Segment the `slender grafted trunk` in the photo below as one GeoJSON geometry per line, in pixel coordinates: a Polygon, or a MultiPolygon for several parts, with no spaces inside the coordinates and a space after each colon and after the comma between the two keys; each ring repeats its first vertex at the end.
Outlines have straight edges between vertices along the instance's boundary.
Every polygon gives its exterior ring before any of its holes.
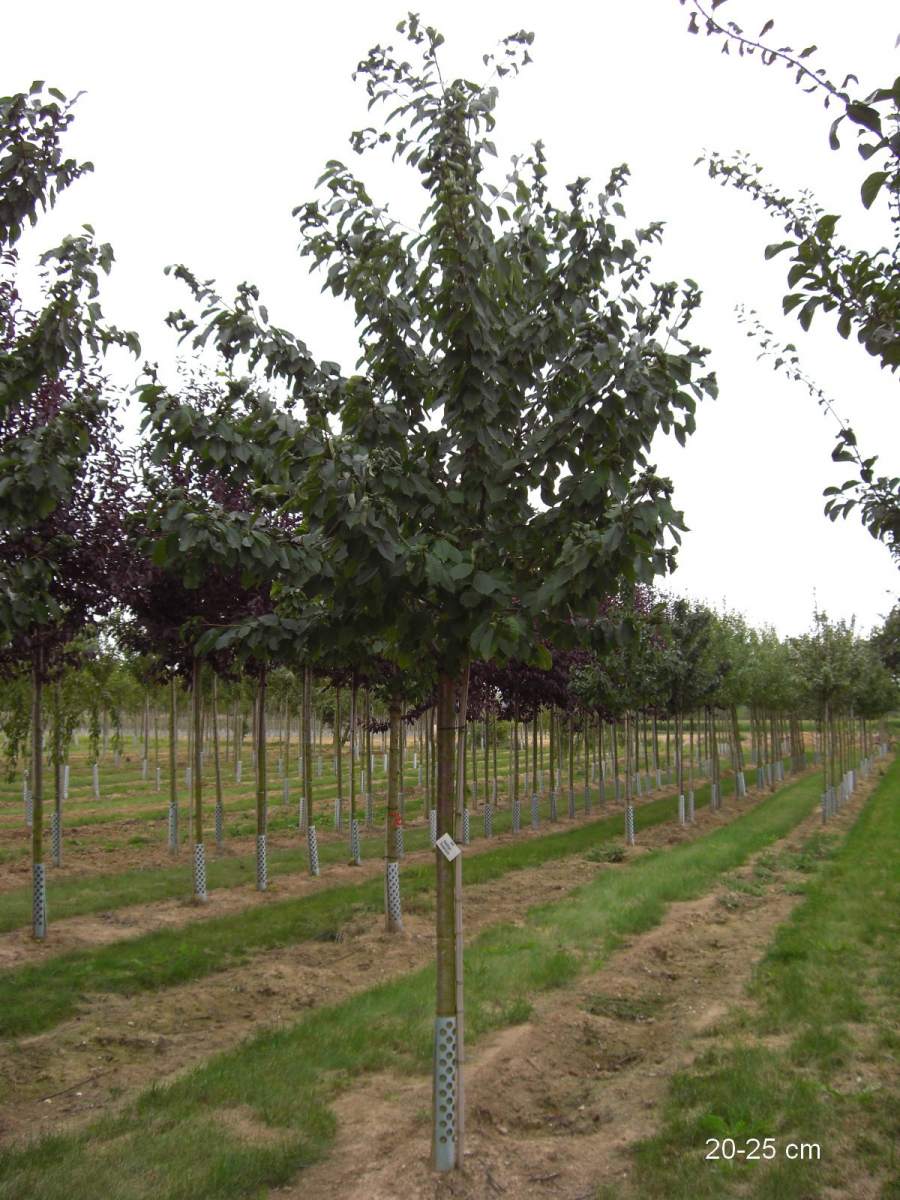
{"type": "Polygon", "coordinates": [[[364,736],[365,770],[365,798],[366,820],[367,827],[371,827],[373,823],[373,792],[371,775],[372,771],[371,711],[369,688],[367,684],[364,693],[364,723],[365,727],[364,736]]]}
{"type": "Polygon", "coordinates": [[[219,713],[217,699],[217,676],[214,672],[212,683],[211,713],[212,719],[213,752],[216,798],[215,821],[215,833],[217,848],[221,850],[224,839],[224,814],[220,748],[219,721],[219,713]]]}
{"type": "Polygon", "coordinates": [[[335,828],[341,830],[343,823],[343,778],[341,748],[341,688],[336,686],[335,695],[335,714],[333,736],[335,747],[335,759],[337,790],[335,817],[335,828]]]}
{"type": "Polygon", "coordinates": [[[194,855],[193,874],[193,889],[195,902],[206,903],[208,899],[206,883],[205,851],[203,833],[202,792],[202,707],[201,664],[199,658],[195,656],[192,663],[193,757],[192,787],[193,791],[193,851],[194,855]]]}
{"type": "MultiPolygon", "coordinates": [[[[511,804],[514,814],[519,812],[520,795],[519,788],[519,743],[518,730],[519,726],[518,713],[518,702],[514,704],[513,719],[511,726],[511,747],[510,747],[512,763],[511,796],[511,804]]],[[[518,832],[516,826],[517,822],[514,815],[513,832],[518,832]]]]}
{"type": "Polygon", "coordinates": [[[423,816],[427,823],[428,819],[431,806],[431,761],[432,757],[431,738],[431,713],[429,709],[422,716],[422,736],[424,767],[423,775],[424,785],[422,792],[423,816]]]}
{"type": "Polygon", "coordinates": [[[624,729],[625,757],[625,836],[626,844],[634,844],[634,822],[632,785],[636,767],[639,771],[638,718],[634,718],[634,736],[632,736],[630,726],[630,714],[626,712],[623,719],[624,729]]]}
{"type": "Polygon", "coordinates": [[[256,748],[256,815],[257,819],[256,848],[256,890],[266,891],[268,886],[267,863],[267,770],[266,689],[267,677],[266,666],[260,669],[257,691],[255,732],[256,748]]]}
{"type": "Polygon", "coordinates": [[[492,756],[493,778],[493,790],[492,797],[495,802],[497,798],[498,788],[498,713],[494,711],[492,722],[492,756]]]}
{"type": "Polygon", "coordinates": [[[471,748],[471,763],[472,781],[471,785],[472,793],[472,806],[477,812],[478,800],[478,772],[477,749],[477,723],[472,727],[471,748]]]}
{"type": "Polygon", "coordinates": [[[149,691],[146,690],[144,700],[143,729],[143,750],[142,773],[143,781],[147,780],[149,769],[149,749],[150,727],[150,700],[149,691]]]}
{"type": "Polygon", "coordinates": [[[483,722],[484,777],[484,788],[485,804],[491,803],[492,799],[489,774],[490,768],[489,716],[489,705],[485,703],[483,722]]]}
{"type": "Polygon", "coordinates": [[[549,790],[553,794],[557,789],[557,764],[556,727],[556,711],[555,706],[551,706],[549,712],[549,767],[550,771],[549,790]]]}
{"type": "Polygon", "coordinates": [[[32,663],[32,861],[33,887],[33,938],[44,941],[47,929],[47,916],[45,870],[43,859],[43,744],[42,711],[43,661],[42,648],[38,646],[35,650],[32,663]]]}
{"type": "Polygon", "coordinates": [[[597,716],[597,740],[596,753],[598,788],[598,796],[601,803],[605,798],[605,779],[603,751],[603,718],[598,709],[597,716]]]}
{"type": "Polygon", "coordinates": [[[611,731],[612,749],[613,773],[614,799],[618,801],[619,795],[619,782],[618,737],[617,722],[613,718],[611,731]]]}
{"type": "Polygon", "coordinates": [[[349,736],[350,746],[349,786],[350,846],[350,865],[360,865],[361,859],[359,841],[359,833],[356,812],[356,735],[358,684],[354,673],[351,691],[350,718],[350,732],[349,736]]]}
{"type": "Polygon", "coordinates": [[[584,780],[585,802],[585,811],[589,813],[591,805],[590,789],[591,785],[591,748],[590,725],[590,713],[584,709],[582,713],[583,725],[584,780]]]}
{"type": "Polygon", "coordinates": [[[169,728],[169,812],[168,827],[169,849],[172,854],[177,853],[178,845],[178,809],[177,786],[177,704],[176,679],[174,675],[170,679],[169,728]]]}
{"type": "MultiPolygon", "coordinates": [[[[436,849],[436,1001],[434,1080],[433,1164],[436,1170],[447,1171],[459,1165],[462,1151],[459,1129],[461,1114],[459,1056],[457,924],[457,871],[440,850],[436,849]]],[[[452,676],[443,672],[439,675],[437,689],[437,838],[447,834],[454,837],[454,774],[456,682],[452,676]]]]}
{"type": "Polygon", "coordinates": [[[61,684],[57,682],[54,688],[54,715],[52,760],[54,769],[54,807],[52,837],[53,866],[62,867],[63,775],[62,746],[62,717],[61,684]]]}
{"type": "Polygon", "coordinates": [[[671,717],[667,714],[666,723],[666,745],[665,768],[667,773],[671,768],[671,717]]]}
{"type": "Polygon", "coordinates": [[[389,705],[389,737],[387,807],[385,833],[385,907],[386,929],[387,933],[399,933],[402,929],[402,914],[399,873],[399,861],[402,849],[402,819],[399,808],[400,733],[401,717],[401,703],[392,699],[389,705]]]}
{"type": "Polygon", "coordinates": [[[735,796],[742,797],[746,792],[746,787],[744,771],[744,759],[737,710],[736,706],[732,705],[730,710],[731,716],[731,728],[734,750],[735,790],[735,796]]]}
{"type": "Polygon", "coordinates": [[[303,777],[302,786],[303,822],[306,826],[309,870],[311,875],[318,877],[320,870],[314,807],[312,753],[313,747],[312,684],[312,669],[306,665],[303,670],[303,688],[301,722],[302,756],[303,777]]]}
{"type": "Polygon", "coordinates": [[[536,795],[540,795],[539,758],[540,724],[540,710],[536,707],[532,725],[532,792],[536,795]]]}
{"type": "Polygon", "coordinates": [[[458,734],[456,748],[456,804],[455,823],[456,835],[460,840],[464,840],[464,828],[468,819],[466,815],[466,754],[467,724],[466,720],[469,676],[467,669],[460,685],[459,702],[458,734]]]}
{"type": "Polygon", "coordinates": [[[568,789],[570,810],[569,815],[574,817],[574,784],[575,762],[575,727],[574,714],[570,712],[567,719],[568,733],[568,789]]]}

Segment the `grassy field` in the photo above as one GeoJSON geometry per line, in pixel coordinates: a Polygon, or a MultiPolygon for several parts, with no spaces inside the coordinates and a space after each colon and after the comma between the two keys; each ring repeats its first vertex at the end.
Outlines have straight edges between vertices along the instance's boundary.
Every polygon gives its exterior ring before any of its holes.
{"type": "MultiPolygon", "coordinates": [[[[335,1130],[328,1102],[363,1073],[388,1068],[401,1072],[424,1072],[430,1058],[433,970],[426,969],[366,991],[343,1003],[324,1007],[285,1029],[264,1033],[213,1059],[172,1084],[147,1091],[117,1115],[104,1118],[75,1134],[63,1134],[5,1153],[0,1166],[0,1197],[61,1200],[83,1192],[130,1200],[159,1197],[171,1200],[259,1196],[326,1152],[335,1130]],[[225,1138],[216,1135],[240,1112],[243,1135],[225,1138]]],[[[818,800],[818,780],[809,776],[783,788],[731,822],[692,842],[642,855],[558,900],[529,910],[522,925],[497,924],[479,935],[466,950],[467,1040],[475,1045],[485,1033],[527,1019],[532,997],[563,986],[606,961],[625,937],[653,928],[672,902],[700,895],[721,876],[788,831],[813,810],[818,800]]],[[[587,827],[506,848],[492,863],[488,855],[474,856],[467,866],[467,882],[474,883],[474,870],[498,870],[509,851],[541,855],[554,840],[584,835],[587,827]]],[[[44,1006],[53,979],[48,973],[32,993],[44,1006]]]]}
{"type": "Polygon", "coordinates": [[[778,931],[756,973],[746,1004],[728,1016],[714,1045],[693,1067],[672,1079],[662,1128],[638,1148],[635,1196],[673,1200],[731,1197],[755,1200],[804,1200],[812,1196],[900,1197],[900,1069],[900,959],[897,954],[900,931],[900,761],[895,761],[846,839],[809,886],[805,900],[778,931]],[[774,1156],[748,1162],[745,1156],[707,1161],[711,1138],[730,1139],[741,1149],[770,1137],[774,1156]]]}

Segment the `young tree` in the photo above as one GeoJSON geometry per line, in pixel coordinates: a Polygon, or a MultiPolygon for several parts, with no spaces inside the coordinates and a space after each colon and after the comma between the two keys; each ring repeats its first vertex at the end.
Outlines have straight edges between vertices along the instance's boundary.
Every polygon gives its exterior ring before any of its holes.
{"type": "Polygon", "coordinates": [[[0,522],[0,654],[8,664],[28,665],[32,680],[32,849],[35,938],[46,935],[46,890],[43,857],[43,688],[58,668],[63,650],[92,617],[108,609],[112,601],[105,583],[121,547],[120,515],[127,487],[117,446],[117,427],[109,392],[97,366],[97,354],[113,343],[137,350],[136,338],[104,324],[97,296],[99,272],[108,270],[113,258],[109,246],[96,246],[90,228],[42,256],[44,305],[37,314],[24,310],[16,285],[16,244],[24,227],[55,202],[57,194],[91,167],[62,157],[60,139],[73,117],[63,94],[37,83],[30,92],[0,99],[0,522]]]}
{"type": "MultiPolygon", "coordinates": [[[[573,643],[572,613],[594,614],[600,598],[624,580],[647,580],[672,566],[681,519],[671,502],[671,486],[648,463],[650,441],[659,428],[689,435],[696,401],[715,389],[701,350],[686,341],[685,328],[700,299],[694,284],[652,283],[648,250],[662,235],[658,223],[628,234],[619,229],[627,167],[617,168],[594,199],[583,177],[568,186],[562,206],[550,200],[540,142],[496,186],[486,175],[497,88],[442,77],[436,56],[443,38],[412,15],[399,29],[419,54],[415,66],[376,46],[358,67],[372,102],[394,105],[382,128],[352,135],[355,150],[391,143],[395,158],[418,171],[426,207],[417,229],[394,223],[343,163],[331,162],[323,177],[325,200],[299,208],[305,252],[327,272],[325,287],[353,303],[360,331],[363,374],[346,379],[312,363],[302,342],[270,326],[254,290],[244,286],[233,309],[183,267],[178,270],[207,312],[202,329],[180,313],[174,321],[201,343],[212,337],[228,358],[243,354],[305,402],[305,421],[256,405],[237,410],[228,430],[252,442],[246,453],[257,482],[303,518],[280,598],[286,629],[313,640],[327,606],[329,627],[351,642],[365,628],[402,667],[428,655],[437,673],[437,806],[439,835],[456,835],[456,740],[465,723],[469,663],[474,658],[550,663],[543,641],[550,631],[573,643]],[[340,410],[340,433],[328,426],[327,408],[340,410]]],[[[437,853],[437,969],[434,1157],[439,1170],[455,1166],[461,1153],[461,867],[437,853]]],[[[509,36],[487,64],[502,76],[529,62],[530,34],[509,36]]],[[[213,452],[212,426],[196,428],[169,406],[167,419],[204,454],[213,452]]]]}

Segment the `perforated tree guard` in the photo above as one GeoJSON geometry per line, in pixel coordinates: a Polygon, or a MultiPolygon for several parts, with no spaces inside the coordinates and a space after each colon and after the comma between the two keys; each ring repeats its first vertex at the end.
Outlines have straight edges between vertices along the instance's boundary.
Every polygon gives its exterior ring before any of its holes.
{"type": "Polygon", "coordinates": [[[463,845],[470,845],[470,814],[468,808],[464,808],[462,816],[463,817],[462,824],[462,841],[463,845]]]}
{"type": "Polygon", "coordinates": [[[584,789],[584,810],[585,814],[590,814],[592,810],[592,802],[590,786],[586,783],[584,789]]]}
{"type": "Polygon", "coordinates": [[[155,774],[156,776],[156,791],[158,794],[161,790],[161,768],[157,765],[155,774]]]}
{"type": "Polygon", "coordinates": [[[485,838],[489,838],[493,836],[493,817],[494,809],[492,803],[486,803],[483,812],[483,825],[485,838]]]}
{"type": "Polygon", "coordinates": [[[178,845],[178,808],[177,803],[170,801],[168,812],[168,843],[170,851],[174,853],[177,849],[178,845]]]}
{"type": "Polygon", "coordinates": [[[359,822],[353,819],[350,824],[350,850],[352,862],[358,866],[361,862],[360,835],[359,822]]]}
{"type": "Polygon", "coordinates": [[[434,1168],[439,1171],[451,1170],[456,1166],[457,1138],[457,1018],[453,1016],[435,1018],[434,1089],[434,1168]]]}
{"type": "MultiPolygon", "coordinates": [[[[530,808],[531,812],[531,823],[532,829],[538,829],[540,824],[539,799],[538,795],[534,793],[531,798],[530,808]]],[[[556,792],[551,790],[550,797],[550,819],[554,822],[557,818],[557,813],[556,792]]]]}
{"type": "MultiPolygon", "coordinates": [[[[69,797],[70,775],[70,767],[68,763],[63,766],[62,789],[62,795],[65,802],[69,797]]],[[[159,770],[157,767],[157,777],[159,770]]]]}
{"type": "Polygon", "coordinates": [[[521,824],[521,803],[519,799],[515,798],[512,803],[512,831],[515,835],[520,832],[521,824]]]}
{"type": "Polygon", "coordinates": [[[685,825],[686,821],[686,799],[683,793],[678,796],[678,819],[679,825],[685,825]]]}
{"type": "Polygon", "coordinates": [[[631,803],[627,803],[625,813],[625,827],[626,843],[629,845],[635,845],[635,812],[634,807],[631,803]]]}
{"type": "Polygon", "coordinates": [[[435,846],[437,838],[437,813],[436,809],[432,808],[429,813],[429,840],[432,848],[435,846]]]}
{"type": "Polygon", "coordinates": [[[317,834],[315,825],[310,825],[307,829],[307,841],[309,865],[310,874],[313,876],[319,876],[320,872],[319,853],[317,839],[317,834]]]}
{"type": "Polygon", "coordinates": [[[371,829],[374,823],[374,803],[371,791],[365,793],[365,819],[367,828],[371,829]]]}
{"type": "Polygon", "coordinates": [[[343,831],[343,809],[342,800],[339,798],[335,798],[334,807],[334,827],[336,831],[343,831]]]}
{"type": "Polygon", "coordinates": [[[576,815],[576,809],[575,792],[570,789],[568,793],[568,816],[570,819],[574,819],[576,815]]]}
{"type": "Polygon", "coordinates": [[[37,940],[42,940],[46,937],[47,923],[47,911],[46,892],[45,869],[43,863],[34,863],[33,868],[33,935],[37,940]]]}
{"type": "Polygon", "coordinates": [[[398,930],[402,928],[402,918],[399,867],[398,863],[394,861],[387,861],[385,875],[385,906],[390,930],[398,930]]]}
{"type": "Polygon", "coordinates": [[[718,787],[716,783],[711,783],[710,788],[710,809],[715,810],[719,807],[718,798],[718,787]]]}
{"type": "Polygon", "coordinates": [[[99,770],[99,764],[93,763],[92,776],[93,790],[95,799],[100,799],[99,770]]]}
{"type": "Polygon", "coordinates": [[[61,866],[61,832],[59,814],[55,811],[51,815],[51,840],[53,861],[53,865],[57,867],[61,866]]]}
{"type": "Polygon", "coordinates": [[[148,768],[149,766],[147,758],[143,758],[142,761],[141,771],[142,775],[142,781],[147,781],[148,777],[148,768]]]}
{"type": "Polygon", "coordinates": [[[207,901],[207,884],[205,854],[205,848],[203,842],[196,842],[194,848],[194,895],[197,900],[207,901]]]}
{"type": "Polygon", "coordinates": [[[256,888],[260,891],[266,891],[268,884],[267,855],[267,841],[266,834],[258,834],[256,838],[256,888]]]}
{"type": "Polygon", "coordinates": [[[289,803],[290,798],[289,791],[289,787],[290,787],[288,778],[285,776],[282,781],[282,804],[286,807],[289,803]]]}
{"type": "Polygon", "coordinates": [[[221,803],[217,803],[215,807],[215,838],[217,847],[221,850],[224,840],[224,811],[221,803]]]}

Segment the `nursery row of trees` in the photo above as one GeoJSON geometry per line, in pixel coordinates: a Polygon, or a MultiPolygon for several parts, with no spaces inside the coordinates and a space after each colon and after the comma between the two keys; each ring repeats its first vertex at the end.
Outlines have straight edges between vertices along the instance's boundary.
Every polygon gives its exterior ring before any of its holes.
{"type": "MultiPolygon", "coordinates": [[[[760,781],[774,785],[785,756],[796,771],[807,765],[802,720],[812,721],[828,790],[871,748],[870,724],[899,703],[885,640],[895,614],[868,640],[857,637],[852,627],[817,614],[811,634],[781,641],[771,629],[753,630],[739,617],[641,589],[630,596],[628,635],[601,653],[585,649],[561,650],[546,646],[551,665],[543,669],[513,661],[503,666],[479,661],[470,664],[465,726],[471,753],[459,760],[462,806],[492,806],[504,796],[516,808],[523,793],[542,794],[545,777],[553,796],[568,791],[569,812],[574,816],[576,776],[605,799],[604,784],[630,802],[632,780],[641,772],[658,787],[663,770],[682,796],[693,789],[694,762],[704,763],[718,789],[723,747],[740,795],[746,788],[740,711],[748,717],[750,753],[760,781]]],[[[68,647],[67,666],[51,679],[45,712],[37,711],[31,676],[11,677],[0,689],[0,723],[8,778],[23,767],[28,824],[36,817],[31,782],[39,773],[33,747],[44,744],[44,767],[52,773],[55,802],[52,817],[54,864],[60,864],[66,766],[78,741],[93,769],[93,794],[100,799],[101,764],[113,756],[118,767],[124,751],[140,762],[142,781],[166,781],[170,795],[169,848],[177,850],[180,781],[195,783],[191,766],[180,775],[178,762],[195,763],[194,737],[201,757],[200,808],[194,810],[194,893],[206,899],[196,847],[205,845],[202,767],[212,764],[215,793],[214,827],[218,846],[223,842],[223,774],[241,783],[247,745],[258,791],[257,838],[266,836],[272,761],[285,794],[296,779],[301,830],[316,826],[317,794],[335,787],[333,829],[343,830],[347,799],[352,862],[359,858],[357,799],[365,799],[366,825],[372,826],[373,791],[385,789],[398,758],[394,808],[386,827],[386,857],[397,858],[396,838],[405,821],[404,767],[413,766],[426,820],[436,803],[435,677],[427,672],[403,672],[375,656],[347,668],[267,666],[264,672],[233,660],[212,668],[200,663],[198,688],[156,656],[130,654],[112,640],[114,633],[128,627],[117,616],[94,643],[84,638],[68,647]]],[[[258,842],[258,886],[266,887],[265,840],[258,842]]],[[[36,820],[42,824],[42,797],[38,794],[36,820]]]]}
{"type": "MultiPolygon", "coordinates": [[[[399,27],[412,61],[377,45],[357,67],[372,108],[389,107],[383,124],[351,135],[358,154],[383,146],[422,183],[425,207],[416,228],[395,221],[342,161],[327,163],[317,199],[296,209],[302,252],[324,275],[324,289],[352,304],[361,348],[355,374],[315,358],[299,336],[273,325],[254,285],[243,283],[230,303],[183,265],[173,269],[190,294],[189,308],[167,318],[195,352],[194,366],[172,382],[146,367],[137,392],[144,416],[138,446],[123,446],[115,395],[103,376],[102,355],[113,345],[139,354],[138,337],[105,321],[98,282],[114,258],[89,227],[42,256],[45,304],[30,312],[19,296],[17,247],[23,231],[91,166],[63,156],[73,103],[42,84],[0,101],[0,570],[0,657],[7,676],[29,673],[35,934],[47,927],[42,807],[45,715],[56,765],[87,700],[94,750],[114,705],[104,698],[103,658],[87,648],[99,620],[114,619],[113,643],[169,694],[169,755],[176,755],[176,681],[190,685],[194,893],[206,898],[203,787],[203,677],[210,679],[211,730],[219,732],[217,679],[252,676],[255,701],[258,887],[266,884],[267,753],[271,689],[284,669],[299,707],[310,869],[317,868],[312,741],[315,678],[343,688],[355,730],[362,684],[389,725],[388,827],[399,807],[399,730],[409,709],[432,710],[435,834],[460,836],[467,723],[486,714],[525,723],[552,704],[576,736],[575,712],[623,722],[628,755],[637,713],[674,715],[679,760],[684,715],[702,707],[731,719],[745,698],[754,706],[754,735],[771,758],[796,687],[820,688],[826,722],[865,703],[856,682],[810,674],[783,687],[761,684],[769,635],[760,635],[758,653],[732,656],[729,625],[688,604],[671,604],[661,634],[648,586],[673,566],[683,520],[647,455],[659,430],[683,440],[694,430],[696,404],[716,392],[705,354],[687,335],[700,295],[694,282],[654,281],[650,254],[663,226],[628,229],[622,199],[629,172],[618,166],[596,194],[581,177],[552,199],[541,142],[491,179],[497,87],[443,78],[437,59],[442,36],[412,16],[399,27]],[[91,677],[86,693],[71,682],[91,677]]],[[[435,1108],[434,1161],[442,1169],[459,1161],[455,1066],[461,1051],[460,861],[437,853],[437,1044],[446,1074],[435,1108]]],[[[515,75],[529,60],[530,35],[520,31],[484,60],[495,76],[515,75]]],[[[10,704],[8,746],[22,741],[21,708],[10,704]]],[[[169,757],[171,804],[177,816],[175,758],[169,757]]],[[[398,867],[388,845],[388,883],[398,867]]]]}

